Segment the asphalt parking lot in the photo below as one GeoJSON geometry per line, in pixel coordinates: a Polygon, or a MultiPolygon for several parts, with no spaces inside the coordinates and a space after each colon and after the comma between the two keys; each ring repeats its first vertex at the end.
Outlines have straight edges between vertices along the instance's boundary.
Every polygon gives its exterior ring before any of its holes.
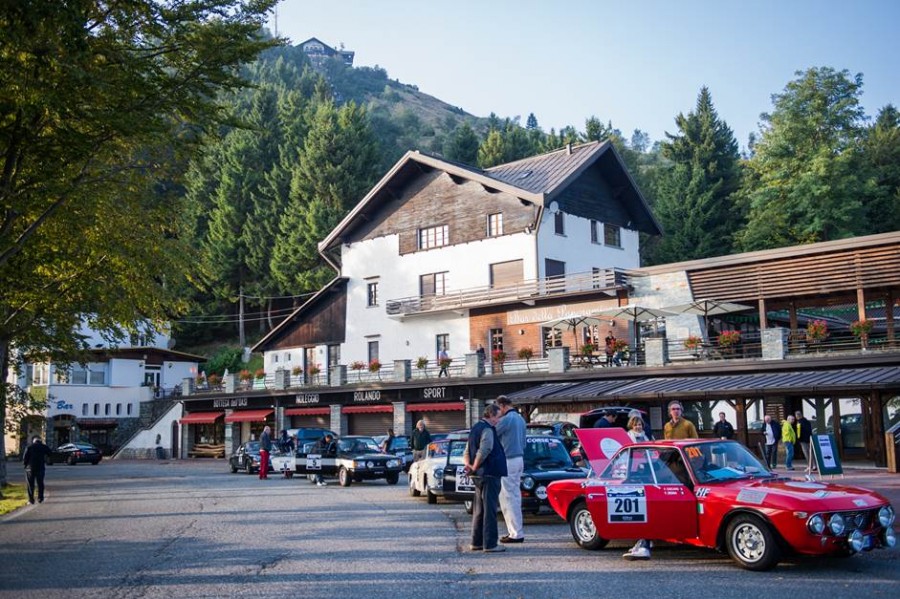
{"type": "MultiPolygon", "coordinates": [[[[754,573],[739,569],[725,556],[711,551],[663,545],[656,547],[650,562],[626,562],[620,558],[627,545],[619,542],[600,552],[586,552],[575,547],[566,523],[552,515],[526,518],[526,542],[500,554],[471,553],[467,550],[469,519],[460,504],[431,504],[408,496],[404,476],[396,487],[379,482],[319,488],[302,479],[273,476],[267,482],[245,474],[230,474],[224,460],[197,460],[172,462],[106,461],[99,465],[55,466],[48,469],[46,503],[25,508],[0,521],[0,598],[141,597],[380,597],[420,599],[430,597],[692,597],[805,596],[827,592],[829,597],[896,597],[900,591],[900,550],[877,551],[845,559],[789,559],[772,572],[754,573]]],[[[872,479],[896,481],[900,489],[900,476],[876,473],[872,479]]],[[[20,472],[9,463],[11,477],[20,472]]]]}

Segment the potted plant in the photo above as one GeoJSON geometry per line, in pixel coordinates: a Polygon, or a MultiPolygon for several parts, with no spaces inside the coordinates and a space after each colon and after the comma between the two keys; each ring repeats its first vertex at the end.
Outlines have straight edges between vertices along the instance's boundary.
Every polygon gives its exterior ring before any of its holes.
{"type": "Polygon", "coordinates": [[[526,360],[526,367],[529,373],[530,371],[530,360],[533,356],[533,350],[529,347],[524,347],[519,350],[517,355],[520,360],[526,360]]]}
{"type": "Polygon", "coordinates": [[[308,367],[308,371],[309,377],[311,382],[316,380],[321,371],[320,365],[314,363],[308,367]]]}
{"type": "Polygon", "coordinates": [[[585,343],[581,349],[581,354],[586,357],[588,357],[592,355],[595,349],[594,345],[590,343],[585,343]]]}
{"type": "Polygon", "coordinates": [[[421,356],[417,358],[415,365],[418,370],[426,371],[428,363],[428,357],[421,356]]]}
{"type": "Polygon", "coordinates": [[[368,365],[368,371],[378,374],[378,377],[380,381],[380,372],[382,365],[378,359],[373,359],[368,365]]]}
{"type": "Polygon", "coordinates": [[[724,331],[718,335],[718,343],[720,347],[727,348],[731,348],[740,342],[741,336],[740,331],[733,330],[731,331],[724,331]]]}
{"type": "Polygon", "coordinates": [[[264,379],[266,374],[264,368],[259,368],[255,371],[254,375],[254,379],[264,379]]]}
{"type": "Polygon", "coordinates": [[[215,374],[216,373],[212,373],[208,375],[207,380],[209,387],[214,387],[220,384],[220,379],[219,375],[215,374]]]}
{"type": "Polygon", "coordinates": [[[300,366],[296,366],[291,369],[291,375],[297,377],[302,375],[303,371],[301,367],[300,366]]]}
{"type": "Polygon", "coordinates": [[[853,322],[850,326],[850,330],[852,334],[860,339],[862,348],[866,349],[867,345],[868,337],[874,325],[873,321],[867,320],[859,320],[853,322]]]}
{"type": "Polygon", "coordinates": [[[499,372],[503,372],[503,365],[506,359],[506,354],[502,349],[493,350],[491,354],[493,363],[497,366],[499,372]]]}
{"type": "Polygon", "coordinates": [[[683,341],[684,348],[692,352],[697,351],[702,341],[700,337],[691,335],[683,341]]]}
{"type": "Polygon", "coordinates": [[[366,368],[366,364],[361,361],[353,361],[350,366],[351,370],[357,371],[358,380],[361,380],[361,371],[366,368]]]}
{"type": "Polygon", "coordinates": [[[807,324],[807,339],[810,343],[817,344],[828,337],[827,323],[822,320],[813,320],[807,324]]]}
{"type": "Polygon", "coordinates": [[[250,371],[246,369],[242,369],[239,373],[239,380],[244,383],[250,382],[252,378],[250,371]]]}
{"type": "Polygon", "coordinates": [[[207,380],[205,376],[203,374],[199,374],[196,378],[195,382],[196,386],[201,387],[205,384],[207,380]]]}

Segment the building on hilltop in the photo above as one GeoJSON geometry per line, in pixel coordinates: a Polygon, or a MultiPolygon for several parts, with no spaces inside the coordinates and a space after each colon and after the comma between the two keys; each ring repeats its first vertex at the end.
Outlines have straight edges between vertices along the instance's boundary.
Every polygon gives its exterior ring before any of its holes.
{"type": "Polygon", "coordinates": [[[340,49],[336,49],[331,47],[314,37],[299,44],[300,48],[309,59],[312,64],[316,69],[321,68],[326,61],[334,57],[338,57],[346,66],[353,66],[355,52],[344,50],[342,44],[340,49]]]}

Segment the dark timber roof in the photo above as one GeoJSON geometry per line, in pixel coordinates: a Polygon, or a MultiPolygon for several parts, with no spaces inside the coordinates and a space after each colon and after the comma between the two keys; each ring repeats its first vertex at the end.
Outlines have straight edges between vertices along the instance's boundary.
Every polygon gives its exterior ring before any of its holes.
{"type": "Polygon", "coordinates": [[[609,146],[609,142],[594,142],[565,148],[541,155],[527,158],[487,169],[487,176],[531,192],[544,194],[549,196],[579,173],[609,146]]]}

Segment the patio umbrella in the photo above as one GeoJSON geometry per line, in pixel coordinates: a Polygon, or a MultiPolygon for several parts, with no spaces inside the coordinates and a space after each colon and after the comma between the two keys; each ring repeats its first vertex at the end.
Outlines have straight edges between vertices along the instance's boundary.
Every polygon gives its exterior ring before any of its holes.
{"type": "Polygon", "coordinates": [[[540,327],[562,329],[564,328],[572,330],[575,338],[575,349],[577,352],[578,346],[577,326],[589,326],[600,325],[605,322],[593,316],[585,315],[568,315],[563,317],[541,323],[540,327]]]}
{"type": "MultiPolygon", "coordinates": [[[[674,316],[676,313],[661,309],[648,307],[635,304],[627,304],[627,305],[610,308],[598,311],[596,315],[610,318],[616,320],[628,320],[636,323],[649,321],[668,316],[674,316]]],[[[635,326],[634,346],[637,351],[638,335],[638,327],[635,326]]]]}
{"type": "Polygon", "coordinates": [[[710,299],[698,299],[688,303],[664,308],[680,314],[695,314],[703,317],[703,326],[704,336],[707,336],[708,324],[708,317],[711,315],[717,315],[752,310],[752,307],[740,304],[710,299]]]}

